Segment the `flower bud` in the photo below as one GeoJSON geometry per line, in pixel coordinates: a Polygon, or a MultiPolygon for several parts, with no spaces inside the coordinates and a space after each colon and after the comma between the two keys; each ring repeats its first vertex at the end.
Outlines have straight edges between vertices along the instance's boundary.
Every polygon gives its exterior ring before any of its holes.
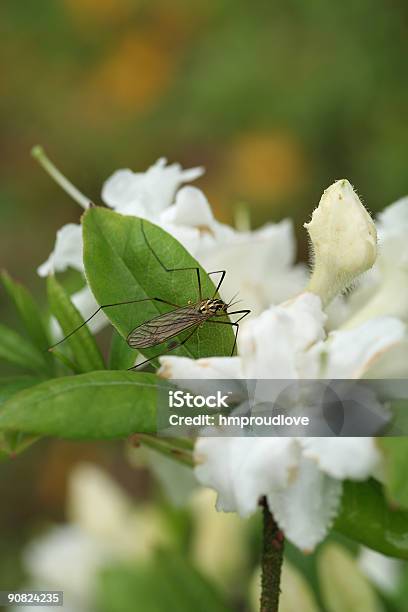
{"type": "Polygon", "coordinates": [[[314,258],[313,272],[307,290],[317,294],[321,297],[323,304],[327,305],[336,295],[346,289],[357,276],[371,268],[376,260],[377,252],[377,242],[376,229],[373,221],[349,182],[344,179],[335,182],[324,192],[318,206],[313,213],[311,221],[304,225],[310,236],[313,248],[314,258]]]}

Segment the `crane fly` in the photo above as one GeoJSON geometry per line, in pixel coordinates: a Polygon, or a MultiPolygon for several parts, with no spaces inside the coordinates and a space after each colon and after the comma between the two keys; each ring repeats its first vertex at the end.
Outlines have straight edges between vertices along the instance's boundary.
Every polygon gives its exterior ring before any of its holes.
{"type": "Polygon", "coordinates": [[[190,331],[183,340],[170,342],[165,350],[128,369],[134,370],[159,357],[184,345],[203,324],[212,323],[228,325],[235,327],[235,334],[231,353],[231,357],[235,350],[239,328],[239,322],[250,313],[250,310],[229,311],[228,309],[236,303],[227,303],[216,297],[226,275],[226,270],[219,270],[207,273],[208,275],[215,274],[221,274],[220,278],[212,297],[203,298],[200,267],[169,268],[165,266],[151,246],[146,235],[143,219],[141,219],[141,229],[146,244],[156,260],[166,272],[194,271],[196,275],[198,295],[198,301],[183,306],[157,297],[127,300],[122,302],[101,305],[97,310],[78,327],[61,340],[48,349],[53,349],[80,329],[102,310],[120,305],[133,304],[149,301],[173,306],[173,310],[157,315],[134,328],[128,335],[126,341],[131,348],[138,349],[150,348],[163,343],[174,338],[184,331],[190,331]],[[224,317],[231,315],[241,315],[235,322],[223,320],[217,320],[218,317],[224,317]]]}

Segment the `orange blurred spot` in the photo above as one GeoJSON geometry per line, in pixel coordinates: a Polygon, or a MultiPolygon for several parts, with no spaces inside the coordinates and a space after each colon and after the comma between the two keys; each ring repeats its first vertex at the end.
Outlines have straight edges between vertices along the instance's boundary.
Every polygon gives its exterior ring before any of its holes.
{"type": "Polygon", "coordinates": [[[277,132],[270,133],[251,133],[240,136],[232,146],[226,160],[227,174],[228,180],[234,193],[243,197],[251,199],[266,200],[286,196],[298,190],[304,181],[306,170],[306,162],[299,143],[288,134],[277,132]]]}
{"type": "Polygon", "coordinates": [[[136,113],[145,110],[158,98],[171,82],[173,71],[174,57],[146,34],[131,33],[123,39],[113,53],[97,70],[89,81],[89,91],[93,100],[95,100],[96,108],[110,103],[122,110],[136,113]]]}
{"type": "Polygon", "coordinates": [[[137,2],[133,1],[133,6],[131,0],[64,0],[65,5],[68,12],[72,19],[78,26],[97,27],[104,24],[111,25],[113,22],[122,20],[124,16],[128,15],[134,7],[137,2]]]}

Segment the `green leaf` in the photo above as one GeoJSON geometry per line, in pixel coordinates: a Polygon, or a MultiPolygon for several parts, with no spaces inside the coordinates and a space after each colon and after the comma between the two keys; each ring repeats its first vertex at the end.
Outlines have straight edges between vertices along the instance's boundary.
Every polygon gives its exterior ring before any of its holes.
{"type": "Polygon", "coordinates": [[[1,271],[1,280],[17,311],[29,337],[34,345],[39,351],[44,352],[44,359],[50,374],[54,374],[54,362],[51,356],[46,351],[50,344],[50,341],[45,324],[37,305],[33,298],[27,289],[19,283],[15,282],[6,271],[1,271]]]}
{"type": "Polygon", "coordinates": [[[154,433],[156,429],[156,417],[157,395],[159,386],[170,386],[152,374],[115,371],[98,371],[75,376],[63,377],[49,380],[15,395],[0,408],[0,430],[15,431],[36,435],[50,435],[63,438],[80,439],[107,439],[122,438],[134,433],[154,433]]]}
{"type": "Polygon", "coordinates": [[[64,371],[62,375],[72,373],[78,374],[82,373],[80,368],[68,355],[58,348],[52,348],[52,354],[68,371],[64,371]]]}
{"type": "Polygon", "coordinates": [[[39,377],[29,376],[14,376],[10,377],[0,378],[0,406],[4,403],[11,397],[16,393],[22,390],[30,387],[40,383],[43,380],[39,377]]]}
{"type": "Polygon", "coordinates": [[[113,370],[124,370],[128,369],[134,365],[138,353],[128,345],[125,339],[113,328],[110,352],[109,357],[109,368],[113,370]]]}
{"type": "Polygon", "coordinates": [[[398,400],[388,401],[389,405],[392,415],[392,421],[387,427],[385,435],[388,436],[398,437],[399,436],[405,436],[408,431],[408,399],[396,399],[398,400]]]}
{"type": "Polygon", "coordinates": [[[345,548],[334,542],[323,546],[318,558],[318,571],[322,595],[327,612],[381,612],[383,608],[375,591],[359,568],[355,560],[345,548]]]}
{"type": "Polygon", "coordinates": [[[9,431],[11,432],[0,432],[0,446],[1,452],[6,454],[8,458],[14,457],[23,451],[37,441],[38,437],[34,437],[20,432],[9,431]]]}
{"type": "Polygon", "coordinates": [[[378,442],[384,453],[385,461],[385,488],[390,502],[408,508],[408,481],[407,477],[408,461],[408,439],[405,437],[394,437],[392,438],[383,438],[378,442]]]}
{"type": "Polygon", "coordinates": [[[384,494],[383,488],[376,480],[371,480],[359,483],[344,480],[343,487],[343,494],[340,512],[334,524],[334,529],[340,533],[358,542],[383,554],[403,559],[408,559],[408,511],[390,508],[384,494]]]}
{"type": "MultiPolygon", "coordinates": [[[[20,432],[10,431],[0,433],[0,460],[9,458],[22,451],[34,442],[35,438],[26,435],[20,432]]],[[[0,406],[17,393],[22,390],[39,384],[42,380],[41,378],[32,376],[15,376],[0,379],[0,406]]]]}
{"type": "MultiPolygon", "coordinates": [[[[190,299],[194,302],[198,299],[196,274],[193,270],[174,272],[166,272],[158,262],[146,243],[141,230],[141,219],[134,217],[121,215],[106,209],[96,207],[88,210],[83,217],[84,253],[84,262],[88,282],[97,301],[101,305],[122,302],[127,300],[157,297],[185,307],[190,299]]],[[[150,245],[159,258],[168,268],[185,267],[200,267],[202,281],[203,297],[212,297],[216,287],[205,272],[177,240],[157,226],[145,221],[144,225],[150,245]]],[[[173,354],[182,355],[194,358],[216,355],[229,355],[232,349],[234,337],[231,327],[227,325],[217,325],[209,323],[200,328],[186,344],[176,349],[173,354]]],[[[174,308],[154,301],[141,303],[109,307],[104,310],[107,316],[122,336],[126,338],[132,329],[155,316],[174,308]]],[[[147,349],[142,352],[148,358],[168,351],[165,343],[152,349],[147,349]]]]}
{"type": "Polygon", "coordinates": [[[215,587],[200,574],[177,552],[161,550],[155,555],[154,559],[132,567],[131,565],[114,566],[104,570],[99,581],[98,608],[102,612],[132,612],[136,609],[135,602],[142,602],[143,612],[168,612],[174,610],[178,612],[227,612],[228,609],[215,587]]]}
{"type": "MultiPolygon", "coordinates": [[[[63,288],[53,276],[47,277],[47,289],[50,308],[61,327],[65,335],[69,334],[83,323],[84,321],[79,312],[72,303],[69,297],[63,288]]],[[[94,338],[86,325],[85,325],[66,340],[70,347],[74,356],[74,360],[82,372],[87,372],[95,370],[104,369],[104,363],[103,358],[94,338]]]]}
{"type": "Polygon", "coordinates": [[[391,423],[387,430],[387,437],[380,438],[376,441],[383,452],[385,469],[384,473],[385,479],[384,483],[387,496],[391,504],[399,505],[408,509],[408,481],[406,476],[408,465],[408,440],[404,435],[408,430],[408,402],[405,398],[390,403],[391,410],[393,414],[393,418],[391,423]]]}
{"type": "Polygon", "coordinates": [[[4,360],[10,363],[37,373],[44,373],[48,370],[45,358],[45,354],[40,351],[26,339],[13,330],[1,324],[0,325],[0,359],[4,360]]]}

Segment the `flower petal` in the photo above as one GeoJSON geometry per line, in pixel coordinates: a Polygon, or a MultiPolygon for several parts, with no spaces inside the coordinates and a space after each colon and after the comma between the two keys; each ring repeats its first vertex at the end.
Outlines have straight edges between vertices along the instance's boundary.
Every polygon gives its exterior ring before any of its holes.
{"type": "Polygon", "coordinates": [[[82,253],[83,249],[82,232],[81,225],[71,223],[64,226],[57,231],[55,246],[53,251],[48,258],[37,270],[38,274],[43,277],[53,273],[63,271],[70,267],[83,272],[84,270],[82,253]]]}
{"type": "Polygon", "coordinates": [[[240,359],[237,357],[219,357],[203,358],[195,360],[186,357],[164,356],[159,359],[161,366],[158,372],[159,376],[172,380],[177,379],[227,379],[244,378],[240,366],[240,359]]]}
{"type": "Polygon", "coordinates": [[[376,379],[390,379],[395,378],[404,379],[408,378],[408,336],[406,333],[404,338],[401,342],[390,347],[387,351],[380,355],[375,363],[371,365],[366,377],[376,379]]]}
{"type": "Polygon", "coordinates": [[[306,552],[312,551],[315,547],[325,536],[337,512],[340,502],[342,487],[341,481],[332,478],[320,471],[316,463],[308,459],[302,459],[296,480],[285,489],[281,491],[272,491],[267,496],[268,505],[277,522],[287,538],[295,545],[306,552]]]}
{"type": "Polygon", "coordinates": [[[327,341],[314,350],[325,356],[325,366],[323,374],[324,378],[341,378],[354,379],[362,377],[375,363],[382,355],[403,341],[405,334],[406,327],[400,320],[390,317],[381,317],[367,321],[355,329],[331,332],[327,341]]]}
{"type": "Polygon", "coordinates": [[[405,197],[384,209],[378,216],[377,224],[379,243],[379,253],[375,269],[354,293],[350,301],[352,315],[345,325],[349,328],[354,327],[371,318],[387,315],[396,317],[408,321],[408,243],[406,239],[408,230],[408,197],[405,197]]]}
{"type": "Polygon", "coordinates": [[[303,438],[298,440],[304,450],[303,456],[316,462],[320,470],[337,479],[347,479],[362,480],[367,478],[374,474],[378,467],[381,461],[381,455],[377,447],[373,438],[356,437],[354,438],[303,438]]]}
{"type": "Polygon", "coordinates": [[[272,304],[276,304],[299,293],[306,284],[307,280],[306,268],[300,265],[294,266],[295,252],[295,243],[292,223],[288,219],[276,224],[269,224],[252,232],[234,232],[228,235],[221,236],[217,233],[218,241],[216,247],[205,250],[201,248],[198,254],[199,261],[208,271],[222,268],[228,271],[222,287],[222,294],[227,300],[238,291],[241,300],[249,305],[255,316],[272,304]]]}
{"type": "Polygon", "coordinates": [[[314,343],[324,337],[324,325],[326,318],[321,308],[320,299],[315,294],[305,293],[296,298],[279,306],[272,307],[255,319],[249,321],[242,329],[239,341],[240,352],[242,356],[243,368],[246,378],[267,378],[288,379],[301,377],[305,351],[314,343]]]}
{"type": "Polygon", "coordinates": [[[135,173],[128,169],[117,170],[104,184],[102,191],[102,198],[107,205],[124,214],[147,217],[157,221],[157,215],[171,204],[178,188],[184,183],[198,178],[204,172],[202,168],[194,168],[184,171],[179,164],[166,165],[167,161],[162,157],[144,173],[135,173]]]}
{"type": "Polygon", "coordinates": [[[198,465],[195,469],[196,476],[201,483],[214,489],[218,492],[217,509],[228,512],[236,511],[242,516],[248,516],[256,511],[260,498],[274,490],[285,487],[288,483],[297,465],[299,457],[299,448],[293,438],[236,438],[204,437],[198,439],[195,449],[195,457],[198,465]]]}
{"type": "Polygon", "coordinates": [[[210,206],[207,199],[202,191],[195,187],[189,186],[185,186],[177,192],[175,203],[162,212],[161,217],[161,221],[165,223],[195,227],[200,227],[210,232],[215,220],[210,206]]]}
{"type": "Polygon", "coordinates": [[[404,197],[384,209],[378,216],[377,225],[380,250],[380,258],[382,266],[386,263],[396,266],[396,263],[408,266],[408,246],[406,238],[408,230],[408,197],[404,197]]]}
{"type": "Polygon", "coordinates": [[[180,380],[180,387],[187,389],[194,393],[207,395],[212,390],[207,380],[212,380],[216,381],[216,391],[223,393],[231,391],[238,394],[242,391],[239,379],[243,378],[240,360],[237,356],[232,358],[222,357],[203,358],[195,360],[184,357],[168,356],[164,356],[159,359],[161,366],[157,373],[160,377],[178,382],[180,380]],[[228,381],[224,387],[222,380],[228,381]]]}

